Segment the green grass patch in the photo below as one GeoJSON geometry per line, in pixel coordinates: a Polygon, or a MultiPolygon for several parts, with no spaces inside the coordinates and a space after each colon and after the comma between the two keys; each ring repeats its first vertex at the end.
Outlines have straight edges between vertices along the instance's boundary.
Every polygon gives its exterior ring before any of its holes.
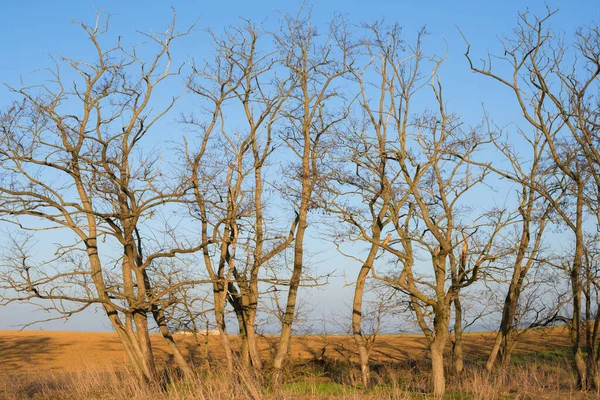
{"type": "Polygon", "coordinates": [[[294,394],[319,395],[336,396],[345,394],[346,391],[344,386],[333,382],[301,382],[295,382],[284,385],[284,390],[294,394]]]}
{"type": "Polygon", "coordinates": [[[525,364],[533,362],[562,362],[565,360],[570,360],[572,357],[572,350],[569,348],[554,348],[552,349],[546,350],[529,354],[516,354],[512,356],[512,361],[519,364],[525,364]]]}

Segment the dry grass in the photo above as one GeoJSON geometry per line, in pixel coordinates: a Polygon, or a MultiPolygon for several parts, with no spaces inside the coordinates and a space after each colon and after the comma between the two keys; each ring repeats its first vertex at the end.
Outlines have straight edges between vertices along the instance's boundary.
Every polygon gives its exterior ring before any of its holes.
{"type": "MultiPolygon", "coordinates": [[[[160,385],[154,387],[144,385],[122,370],[99,370],[87,369],[76,372],[6,375],[0,381],[0,399],[71,399],[76,400],[99,399],[122,399],[137,400],[146,399],[169,400],[198,399],[249,400],[253,398],[249,393],[255,393],[254,398],[267,400],[307,399],[429,399],[427,393],[427,374],[425,370],[413,370],[399,366],[388,366],[375,372],[376,384],[372,390],[365,390],[331,377],[327,370],[319,371],[316,367],[308,373],[304,364],[290,369],[287,383],[276,391],[254,383],[246,377],[236,374],[234,378],[223,372],[200,373],[188,380],[164,378],[160,385]]],[[[577,392],[573,387],[574,379],[564,365],[549,364],[541,366],[517,366],[508,372],[489,375],[474,367],[468,368],[460,379],[449,379],[447,398],[480,400],[497,399],[588,399],[596,398],[594,394],[577,392]]]]}
{"type": "MultiPolygon", "coordinates": [[[[365,390],[360,387],[352,339],[346,336],[311,336],[295,337],[292,346],[292,360],[288,363],[283,388],[270,388],[263,379],[239,372],[231,376],[221,370],[216,361],[221,356],[217,338],[210,338],[209,351],[214,367],[209,371],[198,367],[196,376],[183,381],[170,371],[169,357],[158,336],[153,338],[163,373],[162,381],[155,386],[148,386],[139,382],[127,372],[124,356],[115,335],[106,333],[48,332],[19,332],[5,331],[0,334],[0,398],[5,399],[246,399],[256,398],[265,399],[427,399],[429,368],[422,337],[418,335],[382,336],[373,352],[373,389],[365,390]],[[319,357],[325,347],[325,358],[319,357]]],[[[528,336],[517,352],[514,365],[509,370],[488,374],[482,370],[482,362],[491,340],[490,334],[469,334],[466,338],[466,371],[460,378],[448,377],[448,399],[577,399],[596,398],[594,394],[577,392],[574,388],[575,382],[568,358],[568,339],[563,329],[548,329],[528,336]]],[[[190,337],[181,337],[189,357],[201,365],[201,355],[205,353],[190,337]]],[[[262,338],[261,346],[264,358],[268,360],[275,337],[262,338]]]]}

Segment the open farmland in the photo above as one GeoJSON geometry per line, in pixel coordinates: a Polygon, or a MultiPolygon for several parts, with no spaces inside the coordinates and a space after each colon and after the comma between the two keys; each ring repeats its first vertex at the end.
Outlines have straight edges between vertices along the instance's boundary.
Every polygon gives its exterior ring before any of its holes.
{"type": "MultiPolygon", "coordinates": [[[[126,368],[127,361],[116,334],[95,332],[31,331],[0,331],[0,373],[5,374],[15,373],[68,372],[76,372],[86,368],[103,369],[126,368]]],[[[325,347],[324,358],[337,361],[356,361],[355,346],[350,335],[299,335],[292,337],[291,353],[293,362],[301,362],[319,359],[325,347]]],[[[402,362],[423,360],[427,358],[425,339],[422,335],[380,335],[372,352],[372,359],[374,363],[402,362]]],[[[569,345],[567,333],[561,329],[551,329],[529,334],[517,351],[517,355],[525,356],[558,349],[567,349],[569,345]]],[[[465,358],[472,360],[482,359],[491,346],[492,336],[488,333],[470,333],[465,345],[465,358]]],[[[204,338],[200,336],[200,343],[196,342],[193,336],[178,336],[177,340],[182,343],[186,351],[186,356],[191,357],[197,364],[201,364],[204,352],[204,338]]],[[[167,366],[169,359],[169,354],[160,335],[154,333],[151,340],[162,365],[167,366]]],[[[268,361],[277,336],[266,335],[261,337],[260,344],[263,359],[268,361]]],[[[213,360],[222,360],[222,351],[218,336],[209,336],[209,357],[213,360]]],[[[239,347],[238,337],[232,334],[231,339],[235,348],[239,347]]]]}
{"type": "MultiPolygon", "coordinates": [[[[128,364],[116,334],[94,332],[34,331],[0,331],[0,372],[3,376],[0,386],[0,399],[36,398],[43,399],[74,398],[121,398],[111,388],[127,381],[131,391],[129,398],[144,398],[153,394],[138,386],[127,370],[128,364]]],[[[384,384],[375,391],[363,391],[352,386],[352,379],[359,381],[358,359],[352,338],[347,335],[292,335],[291,350],[292,356],[284,385],[276,396],[272,390],[256,390],[257,398],[317,399],[322,398],[426,398],[428,358],[425,339],[422,335],[407,334],[403,335],[379,335],[371,352],[376,379],[386,382],[397,380],[406,383],[405,387],[384,384]]],[[[594,397],[574,390],[575,379],[568,360],[569,333],[561,327],[529,332],[515,352],[513,372],[522,375],[504,377],[511,387],[499,388],[499,377],[483,378],[482,365],[493,339],[492,333],[468,333],[465,348],[467,371],[463,380],[450,388],[451,398],[548,398],[553,399],[572,398],[581,399],[594,397]]],[[[185,355],[197,366],[199,385],[208,382],[208,394],[176,390],[161,394],[167,398],[187,398],[193,394],[197,398],[232,398],[230,383],[226,387],[213,386],[217,383],[221,384],[218,365],[223,356],[218,335],[208,335],[208,355],[212,368],[210,373],[203,367],[206,351],[205,336],[177,335],[177,339],[185,350],[185,355]]],[[[162,369],[173,368],[172,360],[160,335],[152,334],[152,343],[162,369]]],[[[261,358],[266,361],[271,359],[277,336],[265,335],[260,337],[261,358]]],[[[237,350],[240,344],[236,335],[231,335],[232,345],[237,350]]],[[[244,390],[240,398],[246,398],[248,392],[244,390]]]]}

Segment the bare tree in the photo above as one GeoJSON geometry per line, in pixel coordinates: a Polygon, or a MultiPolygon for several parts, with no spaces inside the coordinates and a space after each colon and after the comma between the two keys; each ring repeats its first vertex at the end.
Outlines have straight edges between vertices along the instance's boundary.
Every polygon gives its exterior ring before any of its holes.
{"type": "Polygon", "coordinates": [[[520,22],[513,37],[504,39],[502,43],[504,48],[503,56],[489,56],[482,67],[475,67],[470,57],[468,48],[466,54],[473,71],[494,79],[511,90],[524,118],[531,128],[541,133],[547,142],[548,152],[555,165],[556,181],[549,187],[534,183],[529,183],[537,192],[549,201],[564,223],[573,234],[575,242],[572,265],[569,271],[573,302],[573,314],[571,322],[571,338],[579,385],[583,390],[589,386],[586,363],[583,351],[581,319],[582,305],[582,261],[584,245],[584,219],[586,194],[589,180],[598,183],[597,129],[598,125],[598,77],[600,73],[600,36],[597,26],[582,28],[577,32],[572,55],[566,44],[548,26],[548,21],[556,11],[548,9],[547,14],[540,18],[531,16],[527,13],[520,14],[520,22]],[[562,203],[554,196],[553,185],[567,192],[572,201],[562,203]],[[496,73],[491,60],[502,62],[510,68],[508,74],[496,73]]]}
{"type": "Polygon", "coordinates": [[[289,279],[286,304],[281,316],[282,328],[273,363],[274,369],[273,382],[279,383],[281,379],[281,369],[288,352],[297,303],[298,290],[305,270],[304,243],[308,222],[309,211],[316,206],[313,196],[315,189],[322,184],[321,170],[327,153],[328,136],[335,132],[336,126],[347,117],[347,108],[342,106],[340,111],[336,110],[336,102],[342,101],[341,94],[336,87],[336,81],[351,71],[352,61],[352,48],[344,19],[336,18],[331,21],[327,34],[321,42],[315,28],[311,22],[310,13],[302,9],[296,17],[284,16],[281,30],[274,35],[277,49],[282,59],[283,66],[289,75],[293,85],[287,104],[281,110],[287,126],[282,135],[291,156],[298,160],[298,164],[293,164],[289,173],[288,199],[294,206],[296,217],[293,248],[293,262],[292,273],[289,279]]]}
{"type": "MultiPolygon", "coordinates": [[[[493,261],[498,255],[492,252],[495,237],[504,225],[505,218],[503,210],[489,210],[467,223],[462,215],[469,205],[464,203],[464,195],[474,190],[485,178],[488,173],[486,169],[473,168],[465,160],[470,158],[482,140],[475,131],[464,132],[456,116],[447,113],[442,95],[442,87],[434,72],[431,88],[439,106],[438,113],[425,113],[411,123],[407,121],[398,125],[399,147],[387,156],[396,161],[411,197],[398,208],[393,202],[391,209],[394,216],[396,238],[392,237],[385,249],[397,258],[401,271],[394,277],[383,278],[389,283],[408,295],[419,326],[427,338],[432,360],[432,380],[434,396],[439,397],[444,395],[445,385],[443,361],[444,348],[448,338],[452,307],[454,306],[456,325],[463,323],[459,301],[460,291],[478,279],[481,268],[493,261]],[[425,255],[430,260],[433,274],[428,276],[415,271],[415,261],[425,255]],[[463,158],[451,156],[454,152],[463,154],[463,158]]],[[[455,350],[454,357],[460,357],[460,349],[455,350]]],[[[455,363],[460,363],[460,359],[454,359],[455,363]]],[[[460,347],[460,336],[457,341],[460,347]]]]}
{"type": "Polygon", "coordinates": [[[393,200],[400,209],[407,201],[408,193],[402,184],[400,173],[392,167],[393,161],[388,158],[389,146],[398,122],[397,118],[398,96],[406,95],[407,104],[412,93],[419,85],[417,74],[410,76],[411,66],[405,66],[418,55],[404,50],[400,27],[396,25],[387,28],[382,22],[364,27],[368,35],[363,47],[368,58],[365,66],[353,70],[352,75],[359,88],[357,117],[349,117],[345,135],[340,137],[336,159],[331,165],[331,184],[328,191],[333,198],[323,200],[324,209],[337,215],[348,229],[339,233],[336,240],[338,246],[348,242],[355,243],[366,242],[368,250],[366,257],[361,257],[342,251],[345,255],[353,258],[362,264],[355,285],[352,312],[352,332],[359,354],[363,387],[369,387],[369,339],[362,334],[363,314],[363,299],[368,275],[372,270],[382,245],[388,245],[391,233],[386,237],[382,237],[385,227],[393,223],[394,216],[390,210],[390,204],[393,200]],[[372,94],[376,94],[375,100],[370,99],[372,94]],[[372,73],[376,82],[370,81],[372,73]]]}
{"type": "Polygon", "coordinates": [[[70,232],[72,241],[66,233],[57,250],[56,269],[46,263],[23,266],[11,275],[10,286],[18,295],[10,300],[25,301],[31,299],[49,300],[59,310],[67,304],[79,304],[69,314],[97,304],[103,307],[124,348],[136,374],[149,382],[158,379],[149,333],[148,316],[152,315],[179,366],[186,372],[191,372],[167,326],[163,310],[168,293],[186,282],[178,282],[172,286],[157,281],[160,275],[151,273],[164,260],[200,250],[204,245],[176,235],[167,222],[164,230],[152,219],[168,207],[176,207],[182,200],[186,187],[170,180],[167,172],[160,163],[160,153],[142,147],[143,140],[174,104],[175,97],[158,111],[153,111],[155,90],[180,70],[172,68],[170,49],[172,42],[184,34],[175,32],[175,19],[164,34],[143,34],[158,49],[147,61],[141,58],[137,47],[127,51],[119,42],[107,50],[100,44],[108,30],[108,20],[99,15],[95,25],[80,24],[92,44],[95,59],[84,61],[63,57],[55,61],[55,68],[47,70],[52,78],[45,84],[11,89],[23,99],[3,115],[0,142],[0,161],[3,173],[0,182],[0,216],[24,230],[64,230],[70,232]],[[112,245],[122,253],[113,258],[112,245]],[[69,78],[65,77],[63,67],[69,70],[69,78]]]}
{"type": "MultiPolygon", "coordinates": [[[[517,314],[520,304],[520,297],[526,285],[529,271],[541,262],[542,240],[546,227],[550,222],[551,204],[531,187],[531,183],[537,183],[541,185],[548,181],[549,175],[548,165],[546,161],[546,141],[543,135],[539,132],[531,138],[520,132],[522,137],[531,147],[531,151],[526,153],[528,161],[524,159],[508,141],[501,140],[493,134],[491,139],[496,149],[504,155],[511,165],[511,174],[519,177],[520,183],[517,192],[518,208],[514,217],[515,230],[507,233],[516,240],[508,239],[507,248],[509,269],[511,273],[501,315],[500,325],[486,365],[487,371],[492,369],[498,357],[502,366],[506,366],[510,362],[512,350],[515,346],[518,326],[516,326],[517,314]]],[[[560,201],[560,191],[555,198],[560,201]]]]}
{"type": "Polygon", "coordinates": [[[279,78],[273,69],[279,60],[276,53],[263,51],[269,37],[262,29],[247,22],[244,26],[228,28],[222,37],[212,34],[213,42],[217,53],[216,60],[201,70],[195,69],[188,82],[188,87],[211,104],[212,119],[208,125],[188,118],[187,123],[201,127],[201,144],[195,153],[187,152],[191,169],[191,180],[195,190],[195,206],[203,226],[204,241],[210,239],[217,255],[217,270],[213,270],[213,258],[206,248],[204,260],[207,269],[214,280],[215,306],[217,321],[224,342],[229,368],[233,366],[232,354],[228,343],[225,325],[225,303],[230,302],[237,317],[242,343],[242,362],[245,367],[252,365],[256,371],[262,370],[262,361],[258,350],[255,326],[259,300],[259,281],[270,281],[260,273],[268,263],[291,244],[298,219],[292,219],[290,231],[286,236],[264,215],[269,209],[264,205],[265,179],[264,170],[274,152],[276,144],[273,132],[278,126],[280,110],[287,100],[291,87],[287,78],[279,78]],[[245,129],[227,127],[225,121],[228,113],[237,113],[240,109],[244,115],[245,129]]]}
{"type": "Polygon", "coordinates": [[[464,196],[483,182],[488,172],[486,168],[471,166],[467,161],[484,140],[475,130],[463,132],[458,117],[447,112],[437,71],[443,59],[426,57],[421,48],[421,32],[415,46],[404,54],[398,26],[386,30],[382,24],[368,27],[372,34],[367,46],[371,62],[364,71],[356,71],[354,75],[360,88],[359,101],[364,119],[354,123],[347,138],[345,166],[336,176],[340,186],[335,195],[337,204],[334,210],[352,228],[345,240],[366,241],[370,251],[363,264],[356,287],[353,314],[353,331],[361,356],[363,382],[368,382],[368,353],[360,331],[362,294],[366,277],[374,268],[374,262],[380,248],[400,266],[400,270],[388,276],[377,274],[378,278],[408,296],[419,326],[427,338],[432,360],[432,382],[434,395],[441,398],[445,390],[443,356],[454,308],[455,332],[453,359],[457,372],[462,371],[461,340],[463,319],[459,292],[477,280],[481,268],[498,256],[492,253],[494,239],[506,222],[502,210],[486,211],[468,223],[463,220],[465,209],[464,196]],[[411,101],[416,92],[427,88],[431,89],[438,109],[415,114],[411,101]],[[430,259],[434,276],[415,271],[418,259],[430,259]],[[461,152],[463,159],[453,156],[452,152],[461,152]],[[391,227],[387,233],[383,232],[386,226],[391,227]],[[374,75],[378,81],[368,80],[374,75]],[[432,71],[424,72],[429,65],[432,71]]]}

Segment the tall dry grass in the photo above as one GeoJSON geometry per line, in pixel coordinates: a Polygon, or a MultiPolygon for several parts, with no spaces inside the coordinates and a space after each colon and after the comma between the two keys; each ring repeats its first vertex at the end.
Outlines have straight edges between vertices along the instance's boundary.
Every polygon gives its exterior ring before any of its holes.
{"type": "MultiPolygon", "coordinates": [[[[358,386],[358,369],[347,363],[333,362],[323,364],[307,363],[288,366],[285,385],[280,388],[271,388],[265,383],[269,380],[248,375],[240,370],[231,375],[223,371],[200,371],[192,377],[185,379],[165,370],[160,382],[154,386],[143,384],[124,370],[97,370],[89,367],[76,373],[59,373],[7,375],[0,379],[0,399],[70,399],[77,400],[100,399],[118,399],[139,400],[143,399],[172,400],[194,399],[219,400],[271,399],[275,400],[298,399],[430,399],[428,392],[428,368],[426,364],[392,364],[375,366],[373,374],[373,388],[365,390],[358,386]]],[[[575,380],[568,363],[555,362],[542,364],[536,363],[514,366],[507,370],[488,374],[476,365],[469,366],[460,378],[448,377],[448,398],[480,400],[497,399],[578,399],[597,398],[595,393],[582,393],[575,390],[575,380]]]]}
{"type": "Polygon", "coordinates": [[[5,376],[0,382],[0,399],[71,399],[75,400],[100,399],[128,399],[132,400],[151,399],[170,399],[174,400],[193,399],[205,400],[221,399],[225,400],[252,399],[250,393],[255,392],[256,388],[249,388],[243,381],[236,379],[225,373],[198,373],[192,377],[186,379],[165,373],[160,382],[154,385],[149,385],[142,382],[133,375],[123,370],[97,370],[89,368],[76,373],[52,373],[5,376]]]}

